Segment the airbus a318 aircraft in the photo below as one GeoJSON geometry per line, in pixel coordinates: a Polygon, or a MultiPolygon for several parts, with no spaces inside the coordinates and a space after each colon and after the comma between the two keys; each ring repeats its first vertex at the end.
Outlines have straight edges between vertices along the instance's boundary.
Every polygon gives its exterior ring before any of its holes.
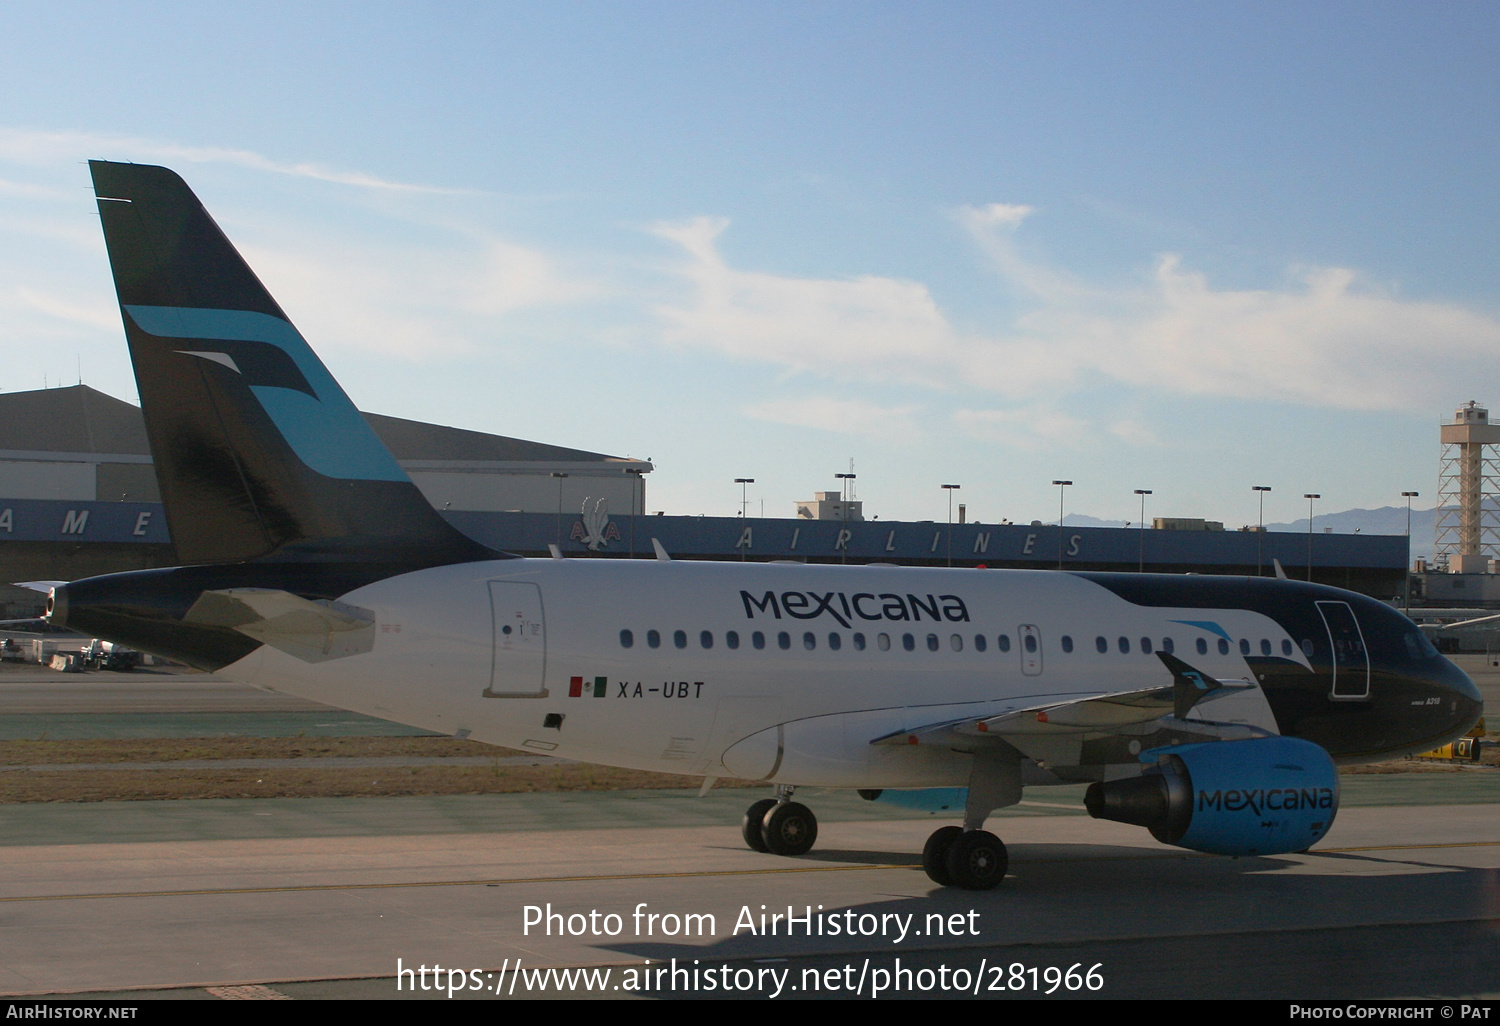
{"type": "Polygon", "coordinates": [[[852,788],[875,800],[962,809],[962,824],[937,829],[922,856],[935,883],[985,890],[1006,874],[1006,846],[983,827],[991,811],[1020,802],[1024,787],[1086,782],[1089,814],[1143,826],[1162,842],[1211,853],[1250,855],[1303,851],[1326,835],[1339,806],[1338,764],[1377,761],[1432,748],[1462,736],[1482,712],[1477,688],[1394,609],[1354,592],[1266,578],[682,561],[638,560],[521,558],[488,549],[449,526],[415,487],[181,178],[162,167],[91,161],[97,201],[171,535],[183,567],[105,575],[53,588],[48,620],[270,689],[460,737],[618,767],[767,782],[775,795],[750,805],[742,825],[748,846],[779,855],[804,854],[816,841],[815,814],[791,797],[798,787],[852,788]]]}

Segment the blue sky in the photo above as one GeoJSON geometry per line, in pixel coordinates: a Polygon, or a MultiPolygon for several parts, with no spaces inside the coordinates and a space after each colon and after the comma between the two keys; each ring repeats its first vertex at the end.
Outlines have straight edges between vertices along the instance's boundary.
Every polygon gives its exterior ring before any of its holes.
{"type": "Polygon", "coordinates": [[[1466,398],[1500,404],[1500,285],[1497,281],[1500,11],[1494,4],[830,3],[807,4],[269,4],[11,5],[0,12],[0,381],[10,391],[78,380],[132,401],[135,397],[83,161],[91,156],[167,164],[188,179],[359,405],[368,410],[655,460],[648,506],[688,514],[738,511],[737,477],[756,477],[751,508],[783,516],[855,461],[859,495],[882,518],[945,518],[947,482],[981,521],[1055,518],[1057,478],[1071,479],[1069,510],[1124,521],[1137,517],[1136,487],[1154,490],[1146,514],[1255,522],[1254,484],[1272,485],[1267,521],[1305,516],[1304,492],[1319,491],[1328,510],[1400,504],[1400,490],[1436,493],[1437,422],[1466,398]]]}

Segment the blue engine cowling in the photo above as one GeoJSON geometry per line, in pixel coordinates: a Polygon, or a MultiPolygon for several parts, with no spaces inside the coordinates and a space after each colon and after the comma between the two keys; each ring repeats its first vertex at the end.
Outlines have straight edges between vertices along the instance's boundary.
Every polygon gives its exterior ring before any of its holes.
{"type": "Polygon", "coordinates": [[[1091,785],[1084,801],[1091,816],[1145,826],[1158,841],[1208,853],[1241,856],[1270,855],[1304,850],[1327,834],[1336,814],[1339,796],[1338,772],[1327,752],[1314,743],[1287,737],[1272,737],[1247,740],[1197,743],[1150,750],[1141,756],[1155,761],[1141,776],[1091,785]]]}

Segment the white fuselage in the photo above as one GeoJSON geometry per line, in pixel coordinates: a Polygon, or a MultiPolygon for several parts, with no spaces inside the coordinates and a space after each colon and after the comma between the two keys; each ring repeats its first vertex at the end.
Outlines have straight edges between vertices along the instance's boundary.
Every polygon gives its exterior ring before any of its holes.
{"type": "MultiPolygon", "coordinates": [[[[1055,697],[1060,700],[1170,685],[1172,677],[1153,653],[1165,646],[1215,678],[1254,679],[1240,648],[1241,639],[1307,665],[1304,655],[1274,620],[1250,610],[1141,607],[1084,578],[1055,572],[653,561],[515,559],[435,567],[386,579],[343,595],[339,601],[372,614],[374,642],[367,652],[311,663],[267,645],[220,671],[228,677],[426,729],[578,760],[645,770],[840,787],[915,787],[963,785],[970,757],[949,750],[870,745],[875,738],[945,719],[995,715],[1055,697]]],[[[1273,731],[1262,700],[1244,719],[1273,731]]]]}

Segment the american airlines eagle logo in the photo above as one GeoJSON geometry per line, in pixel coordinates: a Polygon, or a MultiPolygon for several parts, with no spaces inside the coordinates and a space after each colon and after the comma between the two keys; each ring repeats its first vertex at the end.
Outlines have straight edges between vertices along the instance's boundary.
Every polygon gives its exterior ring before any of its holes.
{"type": "Polygon", "coordinates": [[[581,511],[581,519],[575,522],[570,533],[570,540],[583,542],[590,551],[596,551],[608,544],[609,540],[618,540],[620,536],[619,531],[609,519],[607,508],[607,500],[602,498],[596,501],[591,511],[589,507],[589,499],[585,498],[581,511]]]}

